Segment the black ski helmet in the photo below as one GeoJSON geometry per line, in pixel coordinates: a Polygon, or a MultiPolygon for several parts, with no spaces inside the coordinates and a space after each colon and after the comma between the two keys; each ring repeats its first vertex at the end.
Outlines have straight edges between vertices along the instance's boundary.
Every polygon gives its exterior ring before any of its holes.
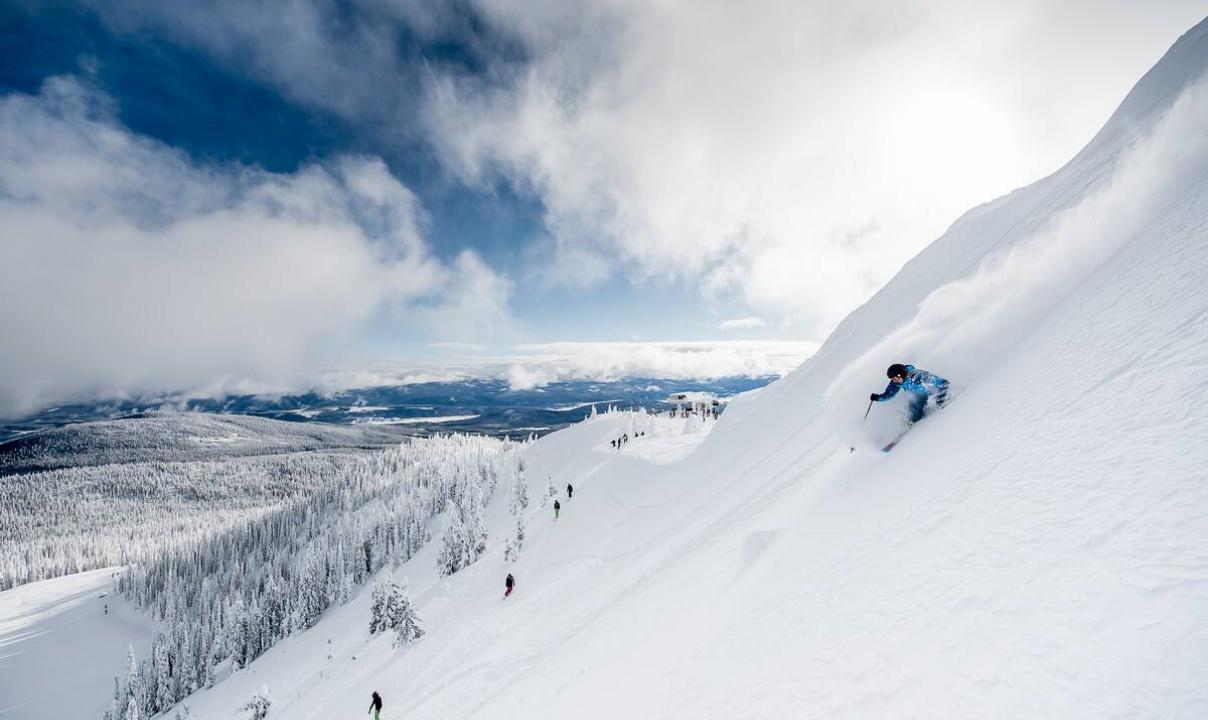
{"type": "Polygon", "coordinates": [[[902,364],[896,363],[889,366],[887,370],[887,377],[891,379],[897,377],[905,377],[909,374],[906,366],[902,364]]]}

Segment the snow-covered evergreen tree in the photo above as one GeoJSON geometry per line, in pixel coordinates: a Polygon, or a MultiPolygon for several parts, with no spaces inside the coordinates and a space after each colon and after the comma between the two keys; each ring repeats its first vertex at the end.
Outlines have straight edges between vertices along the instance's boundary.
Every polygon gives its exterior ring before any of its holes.
{"type": "Polygon", "coordinates": [[[405,586],[401,585],[390,578],[374,587],[371,607],[370,634],[391,630],[396,632],[395,645],[408,644],[423,636],[424,632],[418,614],[410,600],[405,586]]]}
{"type": "Polygon", "coordinates": [[[486,552],[488,544],[488,531],[485,518],[485,504],[480,489],[474,488],[471,492],[465,514],[466,528],[468,535],[468,542],[470,549],[470,563],[475,561],[486,552]]]}
{"type": "Polygon", "coordinates": [[[263,599],[260,609],[260,622],[259,627],[261,639],[260,646],[269,647],[278,639],[288,635],[287,619],[284,597],[275,577],[270,575],[263,593],[263,599]]]}
{"type": "Polygon", "coordinates": [[[369,634],[374,634],[386,628],[385,619],[385,611],[386,595],[384,585],[378,583],[372,591],[369,630],[369,634]]]}
{"type": "Polygon", "coordinates": [[[509,538],[505,547],[505,560],[512,562],[517,561],[524,545],[525,535],[525,523],[523,514],[516,517],[515,529],[512,537],[509,538]]]}
{"type": "Polygon", "coordinates": [[[165,637],[161,634],[157,636],[153,644],[153,651],[154,675],[156,682],[156,694],[154,707],[158,711],[164,711],[175,703],[176,697],[174,685],[172,681],[171,663],[165,637]]]}
{"type": "MultiPolygon", "coordinates": [[[[312,625],[334,604],[339,603],[374,573],[407,560],[432,539],[428,531],[432,519],[444,513],[447,519],[440,555],[444,575],[474,563],[488,548],[484,506],[501,478],[514,483],[520,473],[514,444],[480,437],[450,436],[408,441],[397,448],[363,455],[334,466],[321,459],[313,467],[297,460],[289,473],[322,476],[321,489],[255,516],[232,530],[207,534],[203,541],[178,542],[154,560],[135,563],[119,580],[119,590],[158,619],[162,628],[150,657],[115,682],[114,700],[105,720],[123,720],[131,696],[144,717],[158,712],[214,681],[216,666],[229,659],[233,670],[243,669],[282,638],[312,625]]],[[[410,603],[395,599],[390,620],[383,613],[371,631],[402,628],[400,642],[412,641],[423,631],[410,603]]],[[[189,487],[203,484],[191,477],[189,487]]]]}
{"type": "Polygon", "coordinates": [[[127,659],[127,675],[124,687],[126,700],[124,720],[137,720],[142,707],[144,707],[145,689],[145,681],[137,661],[133,645],[129,645],[127,659]]]}
{"type": "Polygon", "coordinates": [[[513,515],[520,515],[524,513],[527,508],[529,503],[527,485],[527,481],[525,477],[522,464],[518,469],[517,474],[513,484],[510,505],[510,510],[513,515]]]}
{"type": "Polygon", "coordinates": [[[451,575],[470,564],[470,552],[465,525],[461,517],[461,513],[454,508],[450,513],[442,539],[442,547],[437,559],[437,569],[442,576],[451,575]]]}
{"type": "Polygon", "coordinates": [[[254,694],[250,700],[239,709],[248,712],[247,720],[264,720],[268,715],[272,703],[269,694],[268,686],[263,686],[260,690],[254,694]]]}
{"type": "Polygon", "coordinates": [[[399,588],[395,616],[398,622],[394,627],[396,634],[394,645],[396,646],[409,644],[421,638],[425,634],[422,623],[414,606],[411,602],[405,588],[399,588]]]}

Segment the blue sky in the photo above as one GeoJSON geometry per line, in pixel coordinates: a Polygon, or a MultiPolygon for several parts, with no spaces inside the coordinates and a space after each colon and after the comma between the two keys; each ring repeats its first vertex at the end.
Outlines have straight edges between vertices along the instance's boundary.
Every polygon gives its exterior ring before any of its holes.
{"type": "Polygon", "coordinates": [[[1203,13],[1196,3],[988,3],[902,2],[836,7],[828,3],[639,3],[467,0],[299,0],[277,3],[51,0],[0,6],[0,208],[9,276],[0,325],[9,342],[0,364],[14,382],[0,390],[0,412],[78,395],[161,390],[221,391],[307,384],[323,369],[517,356],[517,347],[613,342],[746,341],[815,343],[962,212],[1057,168],[1085,143],[1136,79],[1203,13]]]}
{"type": "MultiPolygon", "coordinates": [[[[695,340],[715,338],[718,321],[744,310],[727,303],[705,305],[693,285],[682,278],[637,280],[622,272],[602,283],[548,288],[518,249],[551,241],[543,225],[541,199],[501,181],[471,187],[450,177],[415,125],[414,117],[400,116],[386,134],[370,128],[381,119],[361,123],[296,101],[231,64],[156,29],[126,27],[79,3],[54,2],[5,6],[0,87],[6,92],[37,93],[45,78],[57,75],[78,75],[114,101],[118,121],[131,131],[179,148],[202,163],[254,165],[276,173],[290,173],[311,162],[344,153],[364,153],[383,158],[393,175],[417,195],[426,213],[425,233],[435,253],[448,260],[467,248],[478,252],[492,267],[515,279],[509,307],[523,323],[523,338],[529,341],[577,340],[695,340]]],[[[400,23],[393,38],[401,70],[418,75],[440,65],[489,83],[489,74],[522,61],[522,53],[476,20],[473,8],[467,5],[448,11],[455,16],[436,38],[419,38],[400,23]]],[[[372,340],[384,352],[409,353],[422,338],[395,335],[395,328],[380,325],[372,340]]],[[[355,3],[320,3],[331,16],[358,13],[355,3]]],[[[399,82],[408,86],[418,81],[404,78],[399,82]]]]}

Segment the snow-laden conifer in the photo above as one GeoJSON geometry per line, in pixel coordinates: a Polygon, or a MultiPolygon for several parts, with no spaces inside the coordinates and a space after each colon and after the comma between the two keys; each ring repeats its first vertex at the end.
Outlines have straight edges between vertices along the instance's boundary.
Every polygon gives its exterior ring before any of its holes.
{"type": "Polygon", "coordinates": [[[268,686],[263,686],[260,690],[254,694],[249,701],[240,707],[240,711],[248,712],[247,720],[264,720],[268,715],[272,703],[269,694],[268,686]]]}
{"type": "Polygon", "coordinates": [[[405,588],[400,588],[397,597],[395,617],[398,621],[394,628],[396,635],[394,643],[395,646],[410,644],[419,639],[425,634],[422,623],[414,606],[411,602],[405,588]]]}
{"type": "MultiPolygon", "coordinates": [[[[122,720],[131,696],[144,717],[169,709],[169,697],[176,702],[215,681],[215,668],[228,661],[235,672],[245,668],[282,638],[315,624],[331,605],[341,603],[378,571],[404,563],[432,539],[428,529],[433,518],[444,514],[448,522],[440,539],[445,575],[475,562],[487,549],[485,506],[499,482],[511,483],[513,493],[519,474],[515,444],[481,437],[453,436],[409,441],[395,448],[333,458],[293,459],[284,473],[279,461],[253,459],[270,477],[245,475],[212,484],[201,475],[188,474],[188,492],[171,491],[181,498],[205,489],[207,502],[217,509],[205,515],[216,525],[164,526],[165,543],[140,550],[139,560],[118,580],[118,590],[152,614],[162,626],[152,657],[118,680],[107,720],[122,720]],[[238,482],[264,487],[256,490],[284,498],[268,512],[257,509],[234,524],[218,510],[227,501],[234,508],[247,498],[247,488],[238,489],[238,482]],[[309,489],[300,498],[278,484],[278,474],[309,489]]],[[[410,642],[423,633],[410,602],[395,604],[411,610],[396,615],[389,629],[402,632],[399,642],[410,642]]],[[[145,524],[180,517],[161,508],[152,519],[140,519],[139,535],[160,535],[145,524]]],[[[133,492],[143,477],[114,479],[119,493],[133,492]]],[[[234,466],[206,461],[210,470],[229,471],[234,466]]],[[[118,534],[129,538],[133,526],[119,525],[118,534]]],[[[79,482],[64,476],[54,482],[79,482]]],[[[182,473],[181,468],[169,467],[165,472],[182,473]]],[[[111,530],[98,529],[98,539],[111,530]]],[[[115,554],[123,563],[132,557],[115,554]]]]}

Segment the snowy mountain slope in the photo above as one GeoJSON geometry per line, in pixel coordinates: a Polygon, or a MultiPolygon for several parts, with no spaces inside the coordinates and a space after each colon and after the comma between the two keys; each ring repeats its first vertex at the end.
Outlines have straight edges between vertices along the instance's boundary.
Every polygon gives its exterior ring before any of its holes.
{"type": "MultiPolygon", "coordinates": [[[[394,661],[411,659],[403,671],[424,686],[456,692],[484,680],[465,668],[491,668],[485,658],[500,648],[498,621],[504,575],[511,570],[519,578],[516,598],[545,594],[546,604],[508,604],[524,615],[518,625],[539,629],[567,579],[576,581],[601,560],[586,556],[600,550],[598,534],[613,534],[610,526],[626,520],[636,509],[624,503],[623,480],[614,471],[622,468],[634,480],[667,457],[681,457],[717,424],[711,421],[671,419],[638,413],[606,413],[557,433],[555,442],[537,441],[528,450],[529,483],[528,540],[518,563],[504,563],[501,540],[487,557],[449,578],[440,578],[435,570],[439,542],[431,543],[393,575],[407,581],[413,601],[422,606],[427,635],[421,644],[400,652],[391,648],[391,637],[367,638],[370,596],[367,587],[353,601],[328,613],[317,627],[282,641],[244,671],[233,674],[212,688],[195,694],[185,701],[193,717],[228,717],[265,683],[282,713],[299,712],[304,717],[341,717],[351,714],[348,706],[359,703],[366,677],[395,668],[394,661]],[[554,524],[552,502],[542,501],[551,480],[557,484],[564,516],[554,524]],[[627,432],[633,439],[618,452],[608,442],[627,432]],[[567,500],[564,483],[573,478],[576,496],[567,500]],[[549,564],[563,571],[550,574],[540,569],[549,564]],[[611,470],[606,478],[597,476],[606,468],[611,470]],[[411,652],[422,647],[436,653],[411,652]],[[593,488],[607,491],[593,496],[593,488]]],[[[487,509],[493,539],[505,535],[513,523],[507,507],[507,492],[500,491],[487,509]]],[[[423,699],[457,715],[464,698],[460,697],[423,699]]],[[[401,712],[406,697],[386,692],[391,717],[401,712]]],[[[564,631],[558,631],[545,642],[556,642],[564,631]]],[[[524,665],[508,663],[515,670],[524,665]]]]}
{"type": "Polygon", "coordinates": [[[707,439],[676,463],[647,460],[684,430],[665,427],[617,452],[607,445],[633,416],[609,414],[541,439],[526,450],[534,500],[549,477],[577,486],[559,521],[531,506],[528,543],[518,563],[504,563],[500,547],[510,521],[498,495],[491,508],[493,552],[450,579],[435,579],[430,548],[402,567],[429,634],[414,646],[393,651],[387,638],[366,639],[365,594],[236,675],[187,701],[196,717],[229,718],[259,684],[281,687],[272,716],[299,718],[355,717],[364,712],[372,689],[384,694],[387,718],[1208,717],[1208,489],[1203,468],[1208,464],[1208,182],[1208,26],[1192,29],[1140,83],[1090,146],[1051,177],[968,213],[841,326],[799,371],[730,407],[707,439]],[[902,359],[949,376],[963,392],[949,408],[920,424],[890,456],[868,451],[892,422],[893,406],[877,405],[866,429],[861,420],[869,392],[884,387],[884,366],[902,359]],[[519,582],[514,597],[501,600],[502,578],[510,570],[519,582]],[[338,638],[343,654],[320,655],[325,637],[338,638]]]}
{"type": "Polygon", "coordinates": [[[0,593],[0,718],[7,720],[37,720],[66,717],[77,718],[99,717],[112,693],[114,671],[123,667],[130,646],[142,654],[151,641],[151,621],[112,589],[115,568],[106,568],[27,585],[0,593]]]}

